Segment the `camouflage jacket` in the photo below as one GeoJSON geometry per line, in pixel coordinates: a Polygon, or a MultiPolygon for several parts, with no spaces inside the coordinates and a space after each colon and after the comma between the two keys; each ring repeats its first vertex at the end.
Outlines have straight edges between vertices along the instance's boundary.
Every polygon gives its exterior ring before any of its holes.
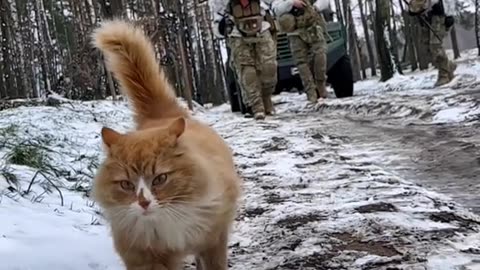
{"type": "MultiPolygon", "coordinates": [[[[219,25],[222,19],[228,19],[232,21],[234,20],[231,14],[229,14],[229,8],[228,8],[230,1],[228,0],[209,0],[209,5],[212,12],[213,22],[213,31],[216,37],[224,37],[222,33],[220,33],[219,29],[219,25]]],[[[271,4],[273,0],[260,0],[261,5],[262,9],[261,13],[263,17],[271,4]]],[[[241,37],[243,36],[235,26],[232,31],[227,35],[230,37],[241,37]]],[[[261,32],[269,30],[271,26],[267,21],[262,21],[262,27],[261,32]]]]}
{"type": "MultiPolygon", "coordinates": [[[[306,27],[303,25],[310,25],[312,24],[311,20],[314,19],[310,16],[300,16],[295,19],[291,16],[296,9],[293,5],[293,0],[272,0],[272,8],[278,20],[281,27],[279,28],[284,29],[288,28],[291,30],[286,30],[288,35],[296,35],[300,34],[299,31],[305,31],[301,28],[306,27]],[[289,14],[291,18],[284,18],[284,16],[288,16],[289,14]],[[293,30],[291,29],[296,29],[296,27],[300,27],[301,29],[293,30]],[[309,23],[304,20],[311,21],[309,23]]],[[[318,12],[319,18],[320,16],[319,12],[320,12],[329,8],[329,0],[313,0],[312,3],[313,8],[318,12]]],[[[320,26],[324,27],[325,22],[322,16],[320,26]]]]}

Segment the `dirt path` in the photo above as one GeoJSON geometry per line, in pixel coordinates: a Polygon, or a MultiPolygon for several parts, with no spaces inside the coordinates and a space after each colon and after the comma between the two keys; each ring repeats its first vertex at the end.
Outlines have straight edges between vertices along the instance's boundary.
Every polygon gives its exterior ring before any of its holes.
{"type": "MultiPolygon", "coordinates": [[[[245,181],[244,201],[231,242],[231,269],[267,269],[272,270],[309,269],[437,269],[438,264],[450,269],[457,267],[480,266],[471,258],[480,259],[472,250],[445,246],[446,240],[470,243],[467,238],[458,238],[459,234],[469,237],[480,230],[479,221],[443,195],[431,192],[428,188],[433,187],[447,194],[464,198],[459,202],[474,205],[477,201],[474,197],[476,191],[471,188],[461,194],[454,192],[454,186],[445,186],[457,178],[457,190],[472,184],[477,173],[475,155],[479,149],[469,141],[478,138],[475,131],[467,132],[468,127],[436,127],[406,125],[405,117],[396,119],[395,113],[387,117],[355,119],[345,114],[348,110],[305,111],[286,104],[277,105],[280,114],[263,122],[219,113],[214,125],[233,148],[240,173],[245,181]],[[448,161],[452,155],[456,161],[448,161]]],[[[419,119],[419,115],[428,118],[428,113],[409,105],[383,105],[373,102],[374,108],[356,106],[355,110],[408,112],[407,119],[419,119]]]]}
{"type": "Polygon", "coordinates": [[[455,124],[406,124],[404,120],[396,119],[385,120],[379,119],[372,119],[365,121],[357,118],[333,116],[332,120],[337,124],[325,126],[332,134],[348,136],[351,143],[360,148],[364,149],[364,155],[375,153],[377,157],[375,164],[389,171],[393,171],[404,178],[425,186],[426,188],[446,194],[476,213],[480,213],[480,153],[480,124],[474,122],[455,124]],[[345,135],[345,130],[355,131],[345,135]]]}

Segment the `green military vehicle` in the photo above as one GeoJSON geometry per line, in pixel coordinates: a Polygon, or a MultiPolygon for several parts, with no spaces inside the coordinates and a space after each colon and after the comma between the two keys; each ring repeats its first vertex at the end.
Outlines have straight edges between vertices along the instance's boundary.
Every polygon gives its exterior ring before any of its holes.
{"type": "MultiPolygon", "coordinates": [[[[347,51],[347,41],[345,27],[339,22],[334,22],[331,20],[327,20],[327,31],[328,35],[325,36],[328,44],[327,57],[327,83],[331,85],[337,98],[349,97],[353,95],[353,75],[349,57],[347,51]]],[[[296,89],[301,92],[303,91],[303,86],[289,46],[289,41],[285,33],[279,33],[277,39],[278,80],[277,86],[274,94],[278,94],[283,91],[289,91],[296,89]]],[[[246,113],[247,109],[242,100],[241,93],[234,72],[227,63],[226,78],[228,89],[228,93],[232,111],[246,113]]],[[[230,63],[230,51],[227,47],[228,59],[228,63],[230,63]]]]}

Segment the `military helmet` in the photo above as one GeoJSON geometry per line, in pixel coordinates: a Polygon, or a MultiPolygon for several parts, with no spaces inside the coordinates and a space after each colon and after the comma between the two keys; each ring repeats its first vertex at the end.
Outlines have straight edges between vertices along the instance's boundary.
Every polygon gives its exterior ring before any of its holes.
{"type": "Polygon", "coordinates": [[[295,19],[294,15],[290,13],[288,13],[281,15],[278,19],[278,23],[282,31],[287,33],[292,32],[295,30],[295,19]]]}

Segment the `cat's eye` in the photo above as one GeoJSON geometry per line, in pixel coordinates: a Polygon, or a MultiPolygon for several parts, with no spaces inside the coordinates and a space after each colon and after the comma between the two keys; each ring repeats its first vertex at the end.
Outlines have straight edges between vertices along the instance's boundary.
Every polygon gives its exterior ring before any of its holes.
{"type": "Polygon", "coordinates": [[[121,182],[120,180],[120,185],[122,189],[129,191],[131,191],[135,189],[135,185],[131,182],[126,180],[122,180],[121,182]]]}
{"type": "Polygon", "coordinates": [[[167,181],[167,177],[168,178],[166,173],[162,173],[164,174],[161,174],[155,177],[152,183],[152,186],[158,186],[163,184],[167,181]]]}

